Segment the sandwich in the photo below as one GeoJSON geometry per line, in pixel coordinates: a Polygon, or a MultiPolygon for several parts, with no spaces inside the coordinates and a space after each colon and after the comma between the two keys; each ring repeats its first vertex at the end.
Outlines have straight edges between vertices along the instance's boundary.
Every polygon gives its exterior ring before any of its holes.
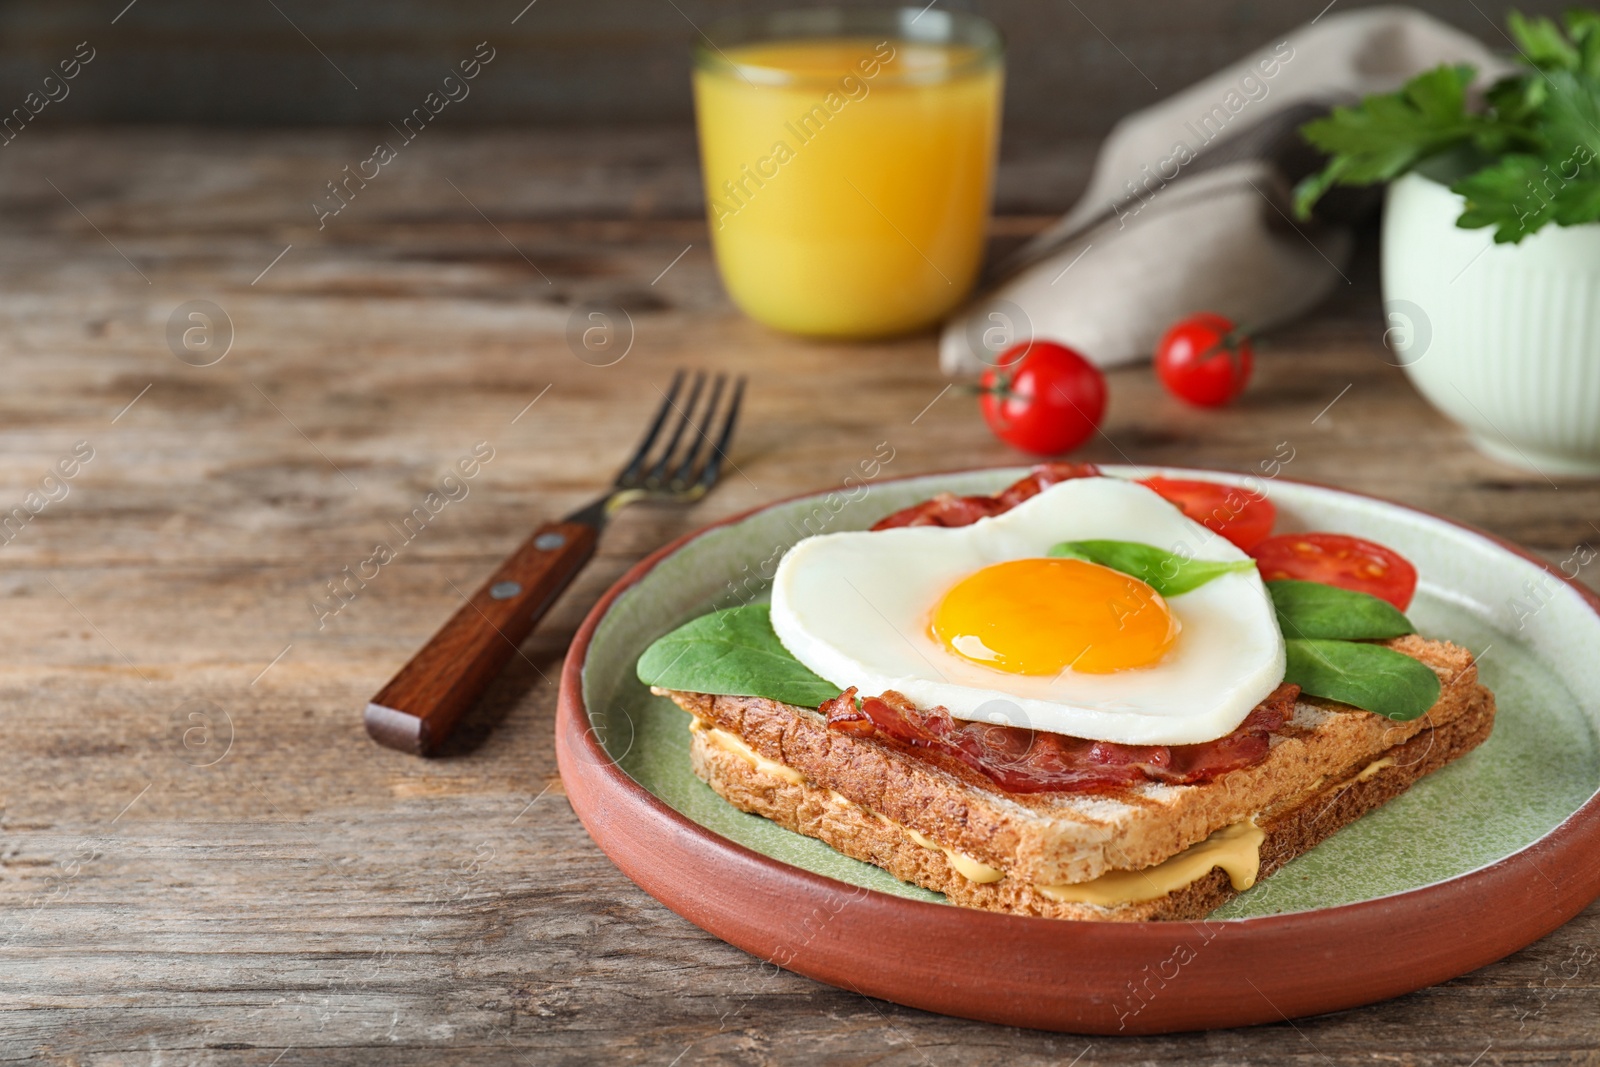
{"type": "MultiPolygon", "coordinates": [[[[1416,572],[1392,550],[1343,535],[1293,534],[1239,547],[1239,508],[1190,517],[1174,484],[1106,477],[1087,465],[1052,464],[992,497],[941,497],[888,517],[869,530],[811,536],[789,548],[774,573],[769,603],[745,603],[700,616],[658,639],[638,661],[639,678],[688,713],[693,771],[728,802],[965,906],[1031,916],[1100,921],[1198,920],[1340,829],[1481,743],[1492,729],[1496,707],[1466,648],[1417,635],[1404,613],[1416,572]]],[[[1258,520],[1269,501],[1245,500],[1258,520]]]]}

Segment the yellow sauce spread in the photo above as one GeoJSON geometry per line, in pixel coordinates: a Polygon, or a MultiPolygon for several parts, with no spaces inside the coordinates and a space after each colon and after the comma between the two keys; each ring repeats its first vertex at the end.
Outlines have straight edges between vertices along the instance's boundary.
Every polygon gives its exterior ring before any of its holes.
{"type": "Polygon", "coordinates": [[[1156,899],[1189,885],[1217,866],[1226,870],[1234,890],[1245,890],[1254,884],[1259,870],[1261,845],[1265,839],[1265,832],[1248,820],[1224,828],[1157,865],[1138,871],[1115,870],[1083,883],[1037,887],[1041,894],[1054,901],[1092,904],[1107,907],[1156,899]]]}
{"type": "Polygon", "coordinates": [[[1360,772],[1355,778],[1356,782],[1364,781],[1374,776],[1384,768],[1395,765],[1393,758],[1385,757],[1371,763],[1360,772]]]}
{"type": "Polygon", "coordinates": [[[760,771],[779,777],[792,784],[804,784],[805,776],[795,769],[761,755],[735,734],[708,725],[698,718],[691,717],[690,732],[704,732],[708,740],[717,747],[743,758],[760,771]]]}
{"type": "Polygon", "coordinates": [[[1006,876],[1004,871],[985,864],[971,857],[941,845],[912,828],[904,827],[907,834],[917,844],[925,848],[943,851],[946,855],[952,868],[968,880],[981,884],[989,884],[1000,880],[1006,876]]]}

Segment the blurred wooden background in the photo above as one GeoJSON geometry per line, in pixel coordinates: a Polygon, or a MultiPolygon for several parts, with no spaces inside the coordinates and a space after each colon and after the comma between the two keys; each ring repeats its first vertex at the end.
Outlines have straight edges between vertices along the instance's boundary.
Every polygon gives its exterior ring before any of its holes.
{"type": "MultiPolygon", "coordinates": [[[[10,111],[82,40],[96,49],[96,58],[64,99],[39,117],[53,124],[182,122],[226,125],[385,124],[406,114],[482,40],[498,52],[496,65],[450,118],[453,125],[687,123],[691,115],[686,56],[697,29],[739,11],[811,6],[806,0],[266,0],[51,0],[0,2],[0,111],[10,111]]],[[[958,5],[991,17],[1009,38],[1007,123],[1036,137],[1068,139],[1100,136],[1120,116],[1182,87],[1330,7],[1339,12],[1367,5],[1343,0],[1022,0],[958,5]]],[[[1416,5],[1502,49],[1506,0],[1417,0],[1416,5]]],[[[1568,0],[1524,0],[1515,6],[1528,13],[1556,14],[1568,0]]]]}
{"type": "MultiPolygon", "coordinates": [[[[771,969],[680,920],[628,882],[591,843],[564,801],[551,750],[554,678],[576,624],[599,593],[644,553],[699,524],[823,483],[892,434],[896,474],[1014,461],[937,371],[927,334],[874,345],[819,345],[770,334],[735,314],[715,280],[696,175],[686,69],[694,28],[755,3],[708,0],[0,0],[0,116],[11,111],[86,40],[95,58],[0,154],[0,501],[14,505],[79,438],[100,451],[79,482],[0,554],[0,718],[12,726],[0,764],[0,1061],[114,1064],[756,1063],[781,1059],[904,1067],[1067,1064],[1593,1064],[1600,1053],[1600,904],[1549,938],[1470,976],[1368,1009],[1251,1030],[1108,1042],[975,1025],[882,1004],[771,969]],[[742,472],[694,511],[632,510],[482,706],[474,752],[426,763],[375,747],[364,737],[358,709],[532,524],[580,503],[657,398],[651,385],[683,365],[757,372],[736,456],[742,472]],[[417,500],[464,447],[492,436],[501,458],[401,565],[323,631],[307,602],[417,500]],[[486,39],[497,53],[467,99],[325,231],[308,202],[486,39]],[[580,363],[564,339],[573,307],[592,300],[628,307],[646,344],[615,370],[580,363]],[[166,329],[175,308],[192,299],[215,300],[238,328],[238,347],[215,367],[177,361],[166,329]],[[194,700],[217,710],[220,757],[194,752],[194,700]]],[[[1082,458],[1250,469],[1287,439],[1300,451],[1293,476],[1377,493],[1483,526],[1563,561],[1591,531],[1600,484],[1546,481],[1479,457],[1387,360],[1371,234],[1344,288],[1262,349],[1253,391],[1229,413],[1183,409],[1142,366],[1114,371],[1106,434],[1082,458]]],[[[997,243],[1035,234],[1082,186],[1096,136],[1127,111],[1169,93],[1331,6],[1327,0],[1005,0],[980,7],[1010,35],[1009,124],[998,188],[997,243]]],[[[1501,0],[1430,0],[1420,5],[1500,46],[1501,0]]],[[[1529,0],[1524,10],[1552,13],[1567,0],[1529,0]]]]}

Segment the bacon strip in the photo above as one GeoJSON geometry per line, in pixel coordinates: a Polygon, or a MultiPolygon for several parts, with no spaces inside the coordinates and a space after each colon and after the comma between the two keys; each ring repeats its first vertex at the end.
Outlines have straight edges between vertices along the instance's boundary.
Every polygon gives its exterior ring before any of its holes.
{"type": "Polygon", "coordinates": [[[1077,478],[1100,476],[1100,469],[1092,463],[1055,462],[1037,465],[1028,476],[993,496],[960,496],[944,493],[890,515],[871,527],[873,531],[906,526],[932,526],[953,527],[969,525],[983,518],[1001,514],[1053,484],[1077,478]]]}
{"type": "Polygon", "coordinates": [[[875,737],[924,756],[952,759],[981,774],[1005,791],[1016,793],[1067,792],[1113,792],[1151,781],[1172,784],[1198,784],[1263,761],[1270,748],[1270,739],[1289,719],[1300,688],[1285,682],[1252,711],[1233,733],[1202,744],[1136,746],[1089,740],[1003,725],[955,720],[943,706],[921,711],[900,693],[892,691],[858,701],[854,686],[820,706],[830,728],[857,737],[875,737]]]}

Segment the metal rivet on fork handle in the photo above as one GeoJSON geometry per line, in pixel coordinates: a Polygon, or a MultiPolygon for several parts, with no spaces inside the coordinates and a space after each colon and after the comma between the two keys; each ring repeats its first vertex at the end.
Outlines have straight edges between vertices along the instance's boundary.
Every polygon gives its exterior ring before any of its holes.
{"type": "Polygon", "coordinates": [[[501,600],[513,598],[522,592],[522,586],[514,581],[501,581],[493,584],[489,591],[492,599],[501,600]]]}
{"type": "Polygon", "coordinates": [[[539,535],[534,542],[535,548],[546,551],[558,549],[566,545],[566,538],[562,533],[552,531],[539,535]]]}

